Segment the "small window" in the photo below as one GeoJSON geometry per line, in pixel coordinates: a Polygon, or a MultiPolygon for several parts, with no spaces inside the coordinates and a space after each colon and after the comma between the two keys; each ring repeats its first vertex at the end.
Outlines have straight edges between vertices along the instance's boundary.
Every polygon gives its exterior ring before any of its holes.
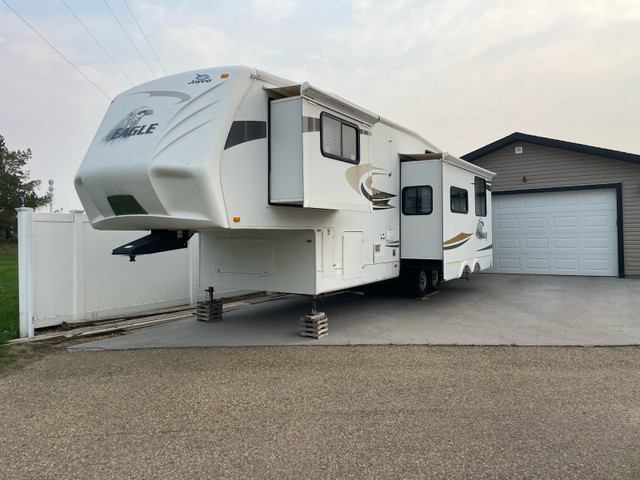
{"type": "Polygon", "coordinates": [[[451,203],[451,212],[456,213],[461,213],[466,214],[468,211],[468,191],[464,189],[457,187],[452,186],[450,189],[451,203]]]}
{"type": "Polygon", "coordinates": [[[432,213],[433,207],[433,195],[431,186],[414,186],[410,187],[405,187],[402,191],[402,213],[405,215],[428,215],[432,213]]]}
{"type": "Polygon", "coordinates": [[[359,147],[358,128],[353,125],[336,118],[325,113],[321,113],[321,149],[323,156],[355,164],[359,164],[359,147]]]}
{"type": "Polygon", "coordinates": [[[475,202],[475,212],[476,216],[486,217],[487,213],[487,207],[486,184],[486,180],[480,177],[476,176],[474,180],[475,202]]]}

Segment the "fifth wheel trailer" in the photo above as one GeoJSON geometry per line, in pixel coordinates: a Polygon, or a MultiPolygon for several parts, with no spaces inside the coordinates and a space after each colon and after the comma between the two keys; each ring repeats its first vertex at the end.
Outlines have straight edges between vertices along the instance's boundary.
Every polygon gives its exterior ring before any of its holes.
{"type": "Polygon", "coordinates": [[[94,229],[147,229],[150,235],[113,251],[130,257],[184,247],[194,231],[200,233],[200,283],[317,296],[408,274],[416,295],[423,295],[445,281],[492,267],[492,251],[490,183],[495,174],[445,153],[417,134],[374,113],[308,84],[292,82],[256,69],[238,66],[206,69],[161,78],[130,89],[114,98],[77,173],[74,184],[94,229]]]}

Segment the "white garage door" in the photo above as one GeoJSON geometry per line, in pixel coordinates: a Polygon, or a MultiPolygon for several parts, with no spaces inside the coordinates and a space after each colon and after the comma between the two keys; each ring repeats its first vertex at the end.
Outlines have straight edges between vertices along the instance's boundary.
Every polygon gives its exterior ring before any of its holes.
{"type": "Polygon", "coordinates": [[[494,271],[502,273],[516,273],[603,276],[618,276],[617,222],[616,193],[613,189],[579,190],[561,192],[493,195],[493,225],[494,271]]]}

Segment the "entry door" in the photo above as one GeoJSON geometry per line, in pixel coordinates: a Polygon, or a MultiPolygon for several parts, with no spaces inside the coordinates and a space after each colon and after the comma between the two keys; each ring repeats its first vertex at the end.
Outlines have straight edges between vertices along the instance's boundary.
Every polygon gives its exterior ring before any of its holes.
{"type": "Polygon", "coordinates": [[[517,273],[596,276],[618,276],[618,242],[616,189],[595,189],[540,193],[525,193],[493,196],[494,271],[504,273],[517,273]]]}

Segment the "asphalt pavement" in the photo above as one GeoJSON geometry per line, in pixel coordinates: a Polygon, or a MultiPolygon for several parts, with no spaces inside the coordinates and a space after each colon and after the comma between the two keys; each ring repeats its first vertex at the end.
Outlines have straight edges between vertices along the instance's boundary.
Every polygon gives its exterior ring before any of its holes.
{"type": "Polygon", "coordinates": [[[107,350],[174,347],[302,345],[486,345],[567,346],[640,345],[640,280],[599,277],[582,277],[481,274],[471,276],[470,282],[460,279],[443,284],[439,292],[422,299],[409,298],[401,282],[386,282],[359,288],[363,295],[345,294],[328,297],[317,306],[328,316],[329,335],[319,340],[299,337],[299,317],[309,312],[310,304],[306,297],[295,297],[256,305],[224,314],[223,321],[214,323],[197,322],[195,318],[160,327],[147,329],[121,336],[74,346],[72,350],[107,350]]]}

